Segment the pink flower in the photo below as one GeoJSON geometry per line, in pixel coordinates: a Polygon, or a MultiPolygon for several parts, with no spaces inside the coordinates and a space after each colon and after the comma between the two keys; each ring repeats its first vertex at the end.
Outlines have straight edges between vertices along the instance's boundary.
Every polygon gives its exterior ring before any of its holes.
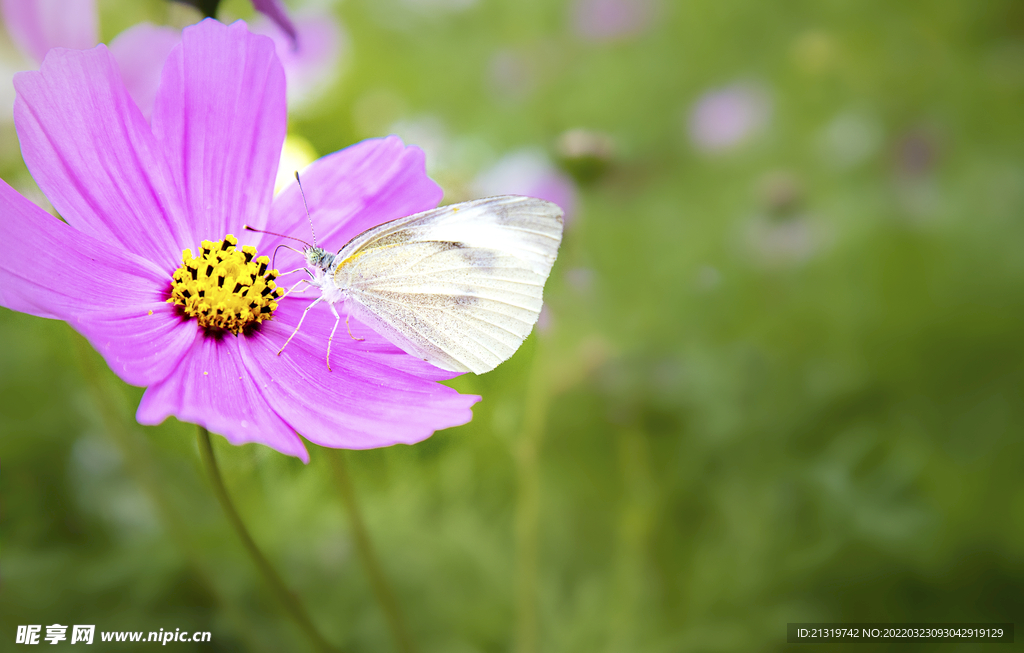
{"type": "MultiPolygon", "coordinates": [[[[273,182],[286,129],[285,78],[271,39],[249,33],[242,21],[229,26],[208,19],[184,30],[182,41],[168,56],[149,125],[126,91],[111,53],[102,45],[87,51],[55,49],[48,54],[40,71],[17,74],[15,121],[24,158],[37,183],[66,222],[53,218],[0,181],[0,239],[6,250],[0,262],[0,306],[39,316],[65,320],[89,340],[124,381],[147,388],[136,415],[142,424],[157,424],[172,415],[222,434],[233,443],[258,442],[308,461],[301,437],[327,447],[366,448],[421,441],[436,430],[468,422],[477,399],[433,382],[454,376],[407,355],[353,319],[352,332],[364,341],[335,337],[331,373],[323,358],[333,318],[328,311],[311,311],[302,329],[282,356],[276,355],[311,298],[281,297],[260,255],[270,254],[281,239],[242,230],[243,224],[303,236],[309,232],[300,197],[294,185],[272,199],[273,182]],[[184,297],[193,303],[181,307],[166,300],[184,297]]],[[[364,142],[318,160],[305,172],[304,185],[320,243],[335,250],[369,226],[437,206],[443,191],[425,175],[423,152],[392,138],[364,142]]]]}
{"type": "Polygon", "coordinates": [[[53,46],[81,49],[93,47],[98,42],[98,17],[95,0],[4,0],[0,3],[5,27],[15,44],[22,52],[39,63],[53,46]]]}
{"type": "Polygon", "coordinates": [[[608,42],[625,39],[641,34],[649,28],[654,14],[653,0],[576,0],[572,8],[572,23],[575,32],[584,39],[597,42],[608,42]]]}
{"type": "MultiPolygon", "coordinates": [[[[98,14],[95,0],[2,0],[1,7],[6,28],[21,51],[37,62],[41,62],[50,49],[56,47],[86,49],[98,44],[98,14]]],[[[325,77],[333,72],[340,39],[340,30],[332,17],[326,14],[307,17],[297,29],[278,0],[253,0],[253,7],[274,22],[274,27],[260,30],[274,36],[279,56],[283,61],[290,85],[305,91],[322,83],[325,77]]],[[[149,117],[160,81],[160,72],[169,53],[182,37],[178,29],[143,22],[129,28],[114,38],[108,46],[121,71],[122,77],[128,91],[145,116],[149,117]]]]}
{"type": "Polygon", "coordinates": [[[740,83],[709,91],[698,100],[689,116],[689,131],[691,139],[697,148],[706,152],[713,153],[728,151],[737,147],[750,138],[767,123],[770,111],[769,101],[765,93],[758,88],[750,85],[740,83]]]}

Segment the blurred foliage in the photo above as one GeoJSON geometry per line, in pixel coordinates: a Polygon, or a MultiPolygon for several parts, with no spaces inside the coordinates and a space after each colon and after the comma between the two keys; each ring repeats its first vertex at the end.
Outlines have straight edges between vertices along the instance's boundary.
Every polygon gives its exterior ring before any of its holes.
{"type": "MultiPolygon", "coordinates": [[[[342,71],[317,101],[293,112],[291,130],[324,155],[367,137],[428,126],[439,143],[430,169],[453,200],[465,196],[474,176],[509,151],[534,146],[557,160],[556,142],[567,129],[589,129],[615,143],[609,160],[579,189],[580,202],[546,293],[547,327],[494,373],[452,381],[460,391],[482,394],[472,424],[438,433],[419,445],[347,453],[368,527],[421,652],[646,652],[783,650],[787,621],[1012,621],[1024,609],[1024,445],[1024,256],[1024,10],[1014,0],[881,2],[696,0],[639,3],[653,11],[643,29],[614,40],[586,40],[572,25],[578,8],[560,0],[347,0],[333,8],[348,34],[342,71]],[[707,90],[745,83],[767,98],[763,127],[726,152],[701,151],[690,139],[690,111],[707,90]]],[[[269,594],[211,495],[189,424],[139,427],[132,417],[142,390],[124,386],[68,326],[0,309],[0,637],[9,642],[18,623],[96,623],[99,630],[210,629],[213,650],[301,651],[308,645],[269,594]]],[[[394,644],[353,548],[350,529],[323,452],[313,447],[309,466],[256,445],[233,447],[214,441],[230,489],[253,533],[329,639],[348,651],[392,651],[394,644]]],[[[153,2],[101,2],[103,39],[142,19],[167,21],[168,8],[153,2]]],[[[18,188],[31,189],[10,124],[4,124],[0,173],[18,188]]],[[[221,15],[251,17],[251,5],[229,0],[221,15]]]]}

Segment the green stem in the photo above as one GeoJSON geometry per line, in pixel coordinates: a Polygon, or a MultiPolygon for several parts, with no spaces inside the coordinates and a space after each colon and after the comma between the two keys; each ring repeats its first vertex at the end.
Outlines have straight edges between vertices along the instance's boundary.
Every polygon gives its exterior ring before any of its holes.
{"type": "Polygon", "coordinates": [[[550,401],[547,371],[543,364],[542,346],[538,343],[535,352],[525,400],[522,430],[515,452],[518,492],[515,515],[517,587],[517,614],[516,653],[536,653],[539,647],[539,630],[537,601],[539,570],[538,548],[541,492],[540,483],[539,456],[544,434],[544,427],[550,401]]]}
{"type": "Polygon", "coordinates": [[[340,495],[351,520],[356,547],[359,555],[367,571],[372,588],[387,620],[398,649],[404,653],[412,653],[416,650],[406,628],[396,599],[388,583],[382,568],[379,563],[357,503],[344,451],[338,450],[328,450],[328,457],[333,467],[340,495]]]}
{"type": "Polygon", "coordinates": [[[297,597],[287,586],[254,541],[236,509],[226,489],[213,450],[209,433],[205,428],[197,425],[198,431],[197,439],[201,456],[207,469],[214,492],[232,526],[252,559],[277,598],[318,650],[327,652],[335,650],[320,634],[300,603],[297,597]]]}

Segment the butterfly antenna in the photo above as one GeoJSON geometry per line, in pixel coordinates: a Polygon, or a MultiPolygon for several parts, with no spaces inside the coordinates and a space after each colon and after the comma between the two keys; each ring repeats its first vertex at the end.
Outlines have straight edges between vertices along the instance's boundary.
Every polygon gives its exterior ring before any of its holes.
{"type": "Polygon", "coordinates": [[[295,176],[300,192],[300,193],[310,226],[313,239],[313,246],[316,247],[316,241],[315,232],[304,193],[301,184],[300,176],[298,171],[296,171],[295,176]]]}
{"type": "MultiPolygon", "coordinates": [[[[310,247],[309,243],[303,240],[298,238],[264,230],[254,228],[248,225],[243,225],[243,229],[259,233],[263,233],[289,239],[295,240],[302,243],[307,247],[310,247]]],[[[315,239],[314,241],[314,247],[315,245],[315,239]]]]}
{"type": "Polygon", "coordinates": [[[291,250],[301,255],[303,254],[294,248],[285,244],[279,244],[275,249],[272,257],[271,266],[272,269],[276,268],[275,264],[277,252],[282,248],[286,248],[291,250]]]}

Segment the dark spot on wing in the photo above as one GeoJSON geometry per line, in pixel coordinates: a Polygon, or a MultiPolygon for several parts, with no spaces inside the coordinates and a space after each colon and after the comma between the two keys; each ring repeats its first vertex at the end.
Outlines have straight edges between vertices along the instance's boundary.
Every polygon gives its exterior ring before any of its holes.
{"type": "Polygon", "coordinates": [[[508,204],[504,203],[495,207],[494,212],[495,220],[499,225],[506,226],[513,222],[510,212],[508,204]]]}
{"type": "Polygon", "coordinates": [[[495,267],[498,256],[498,252],[491,250],[479,248],[468,248],[458,254],[461,259],[471,266],[479,268],[486,268],[495,267]]]}
{"type": "Polygon", "coordinates": [[[382,247],[398,245],[406,242],[412,239],[414,235],[412,232],[408,230],[401,229],[382,237],[378,238],[373,241],[373,247],[382,247]]]}

